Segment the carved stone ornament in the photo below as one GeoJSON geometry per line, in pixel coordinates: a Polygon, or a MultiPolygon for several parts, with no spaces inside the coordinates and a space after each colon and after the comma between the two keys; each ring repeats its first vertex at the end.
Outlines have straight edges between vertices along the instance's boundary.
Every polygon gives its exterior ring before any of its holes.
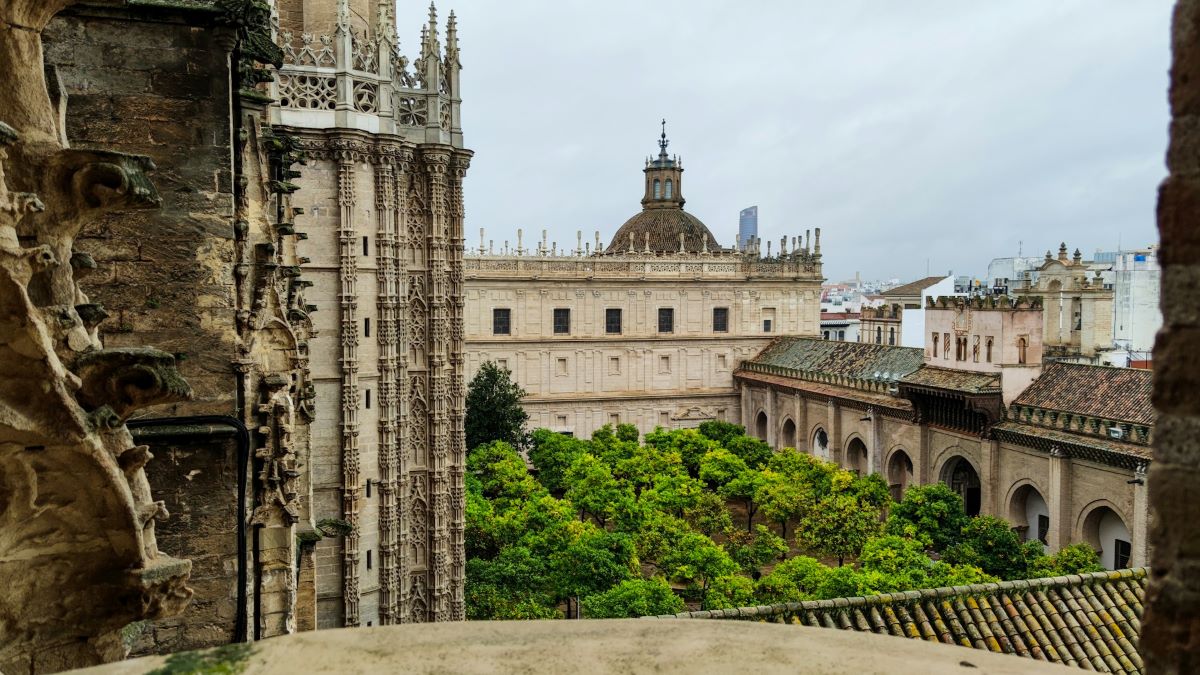
{"type": "Polygon", "coordinates": [[[96,265],[72,246],[83,225],[110,211],[158,207],[159,198],[146,173],[154,167],[149,159],[110,152],[69,149],[58,125],[63,101],[50,101],[41,58],[41,29],[72,0],[10,0],[0,4],[0,70],[5,92],[0,98],[0,575],[8,581],[0,586],[0,670],[10,673],[45,673],[111,661],[125,656],[119,632],[130,622],[178,614],[189,602],[190,561],[171,558],[156,548],[154,521],[168,516],[160,502],[154,502],[143,467],[152,457],[145,446],[136,446],[124,422],[132,412],[152,405],[183,400],[192,395],[169,354],[151,349],[104,350],[95,331],[106,314],[79,289],[74,276],[96,265]]]}

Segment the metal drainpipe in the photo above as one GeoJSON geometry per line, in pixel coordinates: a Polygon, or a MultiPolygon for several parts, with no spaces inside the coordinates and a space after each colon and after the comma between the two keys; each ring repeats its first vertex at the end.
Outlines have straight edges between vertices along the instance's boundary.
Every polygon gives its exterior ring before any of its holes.
{"type": "Polygon", "coordinates": [[[246,563],[247,553],[246,527],[248,519],[247,506],[248,468],[251,444],[249,431],[242,421],[230,416],[209,415],[200,416],[136,419],[127,421],[127,426],[138,440],[190,437],[201,437],[210,438],[222,435],[235,435],[237,442],[237,509],[238,513],[237,532],[238,553],[237,576],[237,611],[235,623],[235,642],[249,642],[248,619],[246,609],[248,572],[246,563]],[[146,430],[139,434],[136,430],[146,430]]]}

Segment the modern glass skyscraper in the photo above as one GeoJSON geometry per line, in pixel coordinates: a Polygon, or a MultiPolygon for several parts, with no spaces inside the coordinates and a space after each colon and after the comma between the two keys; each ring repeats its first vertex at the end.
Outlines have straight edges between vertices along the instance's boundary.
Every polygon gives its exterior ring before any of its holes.
{"type": "Polygon", "coordinates": [[[739,216],[739,226],[737,238],[737,248],[740,249],[744,247],[751,237],[757,237],[758,229],[758,206],[751,206],[740,211],[739,216]]]}

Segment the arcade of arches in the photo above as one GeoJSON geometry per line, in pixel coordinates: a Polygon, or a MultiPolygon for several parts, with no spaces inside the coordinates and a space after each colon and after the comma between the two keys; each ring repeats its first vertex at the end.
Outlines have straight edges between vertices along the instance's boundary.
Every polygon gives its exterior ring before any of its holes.
{"type": "Polygon", "coordinates": [[[813,396],[807,391],[742,380],[743,409],[755,410],[753,433],[776,448],[794,447],[857,472],[883,474],[897,500],[910,485],[943,481],[963,496],[968,513],[1005,517],[1026,539],[1042,541],[1050,553],[1070,543],[1087,542],[1100,552],[1102,561],[1109,569],[1147,564],[1147,506],[1143,474],[1135,469],[1039,449],[959,430],[914,422],[911,411],[901,406],[866,405],[849,397],[813,396]]]}

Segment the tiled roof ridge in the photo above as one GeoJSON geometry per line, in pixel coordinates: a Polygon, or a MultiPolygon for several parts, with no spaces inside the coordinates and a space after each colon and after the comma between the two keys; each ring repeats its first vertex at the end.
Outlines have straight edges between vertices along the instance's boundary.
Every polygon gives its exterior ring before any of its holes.
{"type": "Polygon", "coordinates": [[[1106,369],[1116,371],[1133,371],[1146,373],[1148,377],[1152,370],[1144,368],[1135,368],[1111,365],[1102,363],[1098,364],[1080,363],[1061,361],[1052,361],[1051,365],[1067,367],[1076,367],[1082,369],[1106,369]]]}
{"type": "Polygon", "coordinates": [[[1011,590],[1032,591],[1066,587],[1084,586],[1099,583],[1142,579],[1148,575],[1149,567],[1141,567],[1063,576],[994,582],[988,583],[913,590],[866,596],[807,601],[717,610],[703,610],[666,615],[650,616],[642,618],[719,618],[764,617],[801,611],[860,608],[911,602],[932,599],[944,599],[993,595],[1011,590]]]}

